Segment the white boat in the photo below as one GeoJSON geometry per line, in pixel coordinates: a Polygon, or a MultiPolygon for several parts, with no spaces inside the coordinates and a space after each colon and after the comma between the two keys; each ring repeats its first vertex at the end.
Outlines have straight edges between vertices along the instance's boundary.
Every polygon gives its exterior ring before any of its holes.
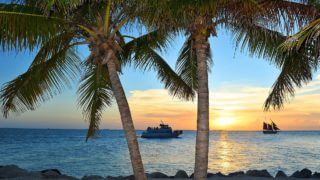
{"type": "Polygon", "coordinates": [[[160,127],[148,127],[147,130],[142,133],[141,137],[144,138],[176,138],[184,132],[181,130],[177,130],[173,131],[171,127],[169,125],[162,123],[161,122],[160,127]]]}

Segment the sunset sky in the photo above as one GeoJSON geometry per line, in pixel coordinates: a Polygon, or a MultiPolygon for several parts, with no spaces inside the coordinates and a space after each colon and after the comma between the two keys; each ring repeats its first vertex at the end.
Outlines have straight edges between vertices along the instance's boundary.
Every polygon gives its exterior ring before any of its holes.
{"type": "MultiPolygon", "coordinates": [[[[272,118],[282,130],[320,130],[320,74],[316,73],[313,81],[303,88],[297,90],[297,94],[283,110],[275,112],[264,112],[262,106],[279,72],[275,67],[266,60],[250,57],[246,51],[235,50],[230,34],[221,30],[217,38],[210,39],[214,63],[209,79],[210,97],[210,129],[215,130],[261,130],[263,120],[272,118]]],[[[154,72],[142,72],[127,66],[120,77],[127,95],[134,120],[136,129],[144,129],[148,126],[157,126],[161,120],[172,125],[174,129],[185,129],[192,130],[196,129],[196,100],[192,102],[184,101],[171,97],[158,80],[154,72]]],[[[82,116],[81,110],[77,105],[77,96],[75,92],[77,88],[76,82],[74,88],[67,90],[46,103],[36,110],[19,115],[13,115],[6,119],[0,116],[0,127],[35,128],[87,128],[87,123],[82,116]]],[[[26,70],[36,52],[26,52],[21,53],[9,52],[0,52],[0,84],[7,82],[26,70]]],[[[115,103],[113,106],[105,110],[101,124],[101,128],[117,129],[121,128],[120,117],[115,103]]],[[[170,65],[174,68],[178,52],[184,41],[184,36],[179,36],[168,50],[162,54],[170,65]]],[[[82,46],[79,50],[83,58],[88,55],[88,50],[82,46]]]]}

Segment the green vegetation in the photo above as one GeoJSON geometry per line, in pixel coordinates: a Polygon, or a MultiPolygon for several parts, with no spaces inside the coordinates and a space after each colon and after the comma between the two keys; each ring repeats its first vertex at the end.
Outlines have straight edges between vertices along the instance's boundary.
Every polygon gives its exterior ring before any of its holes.
{"type": "Polygon", "coordinates": [[[319,14],[318,5],[315,1],[253,0],[169,0],[151,1],[147,0],[127,1],[116,0],[101,1],[65,0],[43,1],[26,0],[11,4],[0,4],[0,24],[1,28],[0,41],[3,51],[13,49],[17,51],[27,49],[38,52],[27,72],[7,83],[1,91],[0,98],[3,113],[6,118],[12,112],[20,113],[28,110],[32,110],[70,85],[82,74],[79,90],[79,105],[83,107],[85,118],[90,122],[87,138],[92,137],[98,129],[102,113],[106,107],[111,105],[112,99],[115,98],[120,112],[122,125],[126,134],[134,174],[136,179],[146,179],[129,106],[121,83],[118,75],[126,64],[144,70],[155,69],[160,80],[173,95],[186,99],[193,99],[196,91],[198,103],[196,152],[195,157],[195,179],[203,179],[207,178],[209,137],[209,99],[208,74],[212,61],[209,38],[217,36],[220,29],[226,29],[232,33],[236,47],[248,51],[251,55],[261,57],[274,64],[282,70],[265,103],[265,110],[281,108],[287,99],[287,93],[293,95],[295,86],[301,87],[305,83],[312,79],[312,72],[318,68],[320,19],[313,21],[319,14]],[[167,47],[173,37],[184,32],[186,39],[176,63],[177,75],[158,53],[167,47]],[[127,26],[137,26],[145,26],[150,31],[137,38],[123,35],[120,30],[127,26]],[[78,45],[88,45],[91,54],[85,61],[81,61],[76,50],[78,45]],[[290,38],[288,35],[301,28],[310,23],[305,29],[290,38]]]}
{"type": "MultiPolygon", "coordinates": [[[[291,33],[295,27],[300,27],[315,17],[317,11],[314,6],[297,2],[289,1],[259,1],[217,0],[219,1],[205,0],[200,1],[194,0],[175,0],[171,1],[151,1],[146,8],[144,20],[149,26],[156,27],[168,31],[178,33],[184,33],[186,37],[184,45],[180,51],[180,55],[177,60],[177,71],[184,81],[198,93],[197,133],[195,163],[195,179],[206,179],[208,166],[209,128],[209,104],[208,73],[212,60],[209,39],[211,37],[218,36],[218,29],[225,29],[230,31],[234,37],[235,46],[242,50],[247,49],[251,55],[262,57],[270,61],[280,67],[284,67],[286,63],[300,60],[305,56],[302,54],[294,54],[292,55],[284,53],[278,47],[287,37],[281,33],[291,33]],[[150,16],[147,12],[153,12],[150,16]]],[[[266,111],[271,106],[276,106],[281,103],[282,99],[277,95],[283,91],[283,87],[278,87],[279,82],[283,81],[283,74],[280,74],[279,78],[265,104],[266,111]]]]}
{"type": "Polygon", "coordinates": [[[135,5],[119,1],[99,1],[95,2],[79,1],[62,1],[26,1],[19,4],[1,4],[0,19],[0,24],[2,31],[0,38],[3,50],[13,49],[18,51],[27,48],[32,51],[39,49],[37,54],[27,72],[7,83],[1,91],[2,112],[6,118],[10,112],[20,113],[29,110],[33,110],[43,102],[51,98],[62,91],[65,86],[70,87],[72,82],[82,75],[79,90],[79,105],[83,107],[83,112],[86,118],[90,122],[87,137],[92,137],[98,129],[104,107],[111,106],[111,100],[115,97],[120,113],[123,127],[125,132],[134,173],[136,179],[146,179],[129,106],[118,75],[124,65],[132,65],[143,70],[154,69],[158,72],[159,79],[164,83],[166,88],[174,95],[185,98],[193,98],[192,89],[188,87],[157,52],[166,47],[171,37],[167,34],[160,34],[156,31],[152,31],[140,37],[136,38],[123,35],[119,30],[128,23],[135,21],[135,17],[130,14],[135,5]],[[75,48],[79,45],[88,45],[91,55],[82,63],[75,48]],[[127,36],[130,40],[126,41],[127,36]]]}

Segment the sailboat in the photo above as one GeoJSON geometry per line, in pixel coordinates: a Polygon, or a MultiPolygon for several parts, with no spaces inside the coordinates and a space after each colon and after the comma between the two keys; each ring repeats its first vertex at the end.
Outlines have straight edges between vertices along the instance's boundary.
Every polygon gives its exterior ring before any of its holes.
{"type": "Polygon", "coordinates": [[[281,130],[277,127],[277,126],[272,120],[271,123],[269,123],[263,122],[263,133],[266,134],[275,134],[279,131],[281,130]]]}

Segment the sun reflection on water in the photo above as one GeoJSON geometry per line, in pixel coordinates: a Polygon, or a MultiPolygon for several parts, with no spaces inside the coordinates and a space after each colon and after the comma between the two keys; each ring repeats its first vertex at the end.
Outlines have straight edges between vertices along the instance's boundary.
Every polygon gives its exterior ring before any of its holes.
{"type": "Polygon", "coordinates": [[[238,143],[234,141],[227,136],[229,136],[227,131],[222,131],[216,140],[214,139],[212,140],[210,148],[209,163],[209,169],[214,172],[218,172],[218,171],[225,174],[236,171],[241,168],[240,165],[247,161],[242,161],[245,160],[241,156],[242,152],[244,149],[241,144],[238,143]]]}

